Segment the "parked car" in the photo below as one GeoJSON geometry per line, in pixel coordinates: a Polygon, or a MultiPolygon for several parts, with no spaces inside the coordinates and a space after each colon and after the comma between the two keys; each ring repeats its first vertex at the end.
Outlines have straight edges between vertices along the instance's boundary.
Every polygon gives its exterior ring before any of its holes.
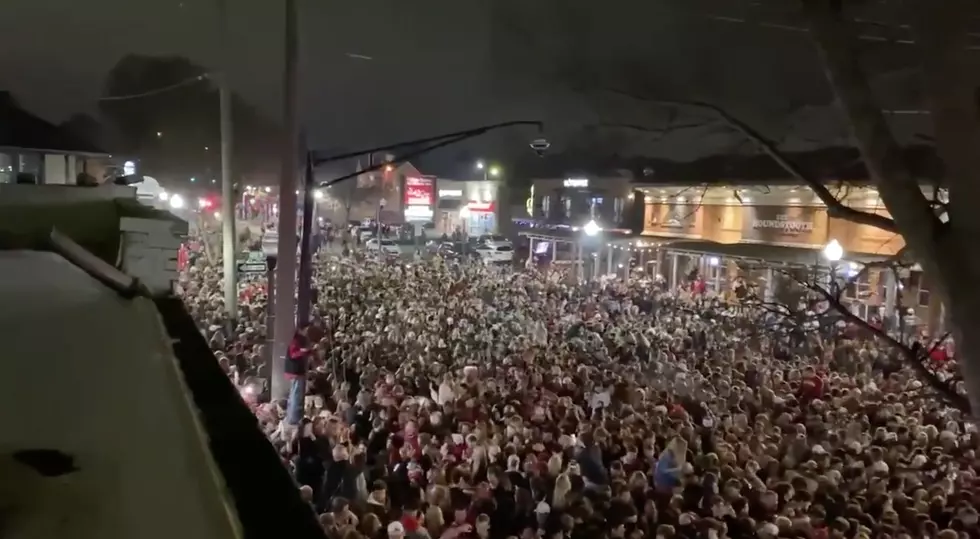
{"type": "Polygon", "coordinates": [[[510,263],[513,261],[514,250],[512,246],[508,244],[504,245],[488,244],[478,244],[475,249],[485,264],[510,263]]]}
{"type": "Polygon", "coordinates": [[[432,256],[437,255],[447,260],[451,259],[474,258],[479,257],[474,246],[467,245],[461,242],[449,242],[436,240],[428,242],[426,246],[427,254],[432,256]]]}
{"type": "Polygon", "coordinates": [[[372,238],[365,243],[366,249],[372,251],[381,249],[384,253],[392,255],[401,255],[401,250],[397,244],[393,240],[372,238]]]}
{"type": "Polygon", "coordinates": [[[475,243],[479,245],[487,244],[491,246],[512,245],[509,239],[502,235],[484,234],[475,238],[475,243]]]}

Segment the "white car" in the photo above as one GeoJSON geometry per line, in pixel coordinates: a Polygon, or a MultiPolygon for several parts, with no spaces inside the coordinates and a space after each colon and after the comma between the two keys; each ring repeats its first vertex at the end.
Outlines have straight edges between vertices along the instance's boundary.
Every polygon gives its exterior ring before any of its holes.
{"type": "Polygon", "coordinates": [[[395,255],[400,255],[401,251],[397,244],[394,241],[386,239],[379,240],[376,238],[372,238],[365,243],[367,250],[372,251],[382,249],[386,254],[395,255]]]}
{"type": "Polygon", "coordinates": [[[505,245],[512,246],[511,242],[504,236],[500,235],[485,234],[479,236],[476,241],[480,246],[484,244],[490,246],[503,246],[505,245]]]}
{"type": "Polygon", "coordinates": [[[512,263],[514,252],[512,245],[490,245],[484,244],[476,246],[476,251],[480,256],[483,262],[487,264],[508,263],[512,263]]]}

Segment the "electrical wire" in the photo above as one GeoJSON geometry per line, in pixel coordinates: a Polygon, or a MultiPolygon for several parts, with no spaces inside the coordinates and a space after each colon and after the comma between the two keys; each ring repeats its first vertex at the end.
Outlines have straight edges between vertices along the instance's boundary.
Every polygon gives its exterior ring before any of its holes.
{"type": "Polygon", "coordinates": [[[212,75],[209,73],[203,73],[171,85],[140,93],[124,95],[101,97],[97,101],[117,101],[135,99],[152,96],[185,86],[208,79],[212,75]]]}

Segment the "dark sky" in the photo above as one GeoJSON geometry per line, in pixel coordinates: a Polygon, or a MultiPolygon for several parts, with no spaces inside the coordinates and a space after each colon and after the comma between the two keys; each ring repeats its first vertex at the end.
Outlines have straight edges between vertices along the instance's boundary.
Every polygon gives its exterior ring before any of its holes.
{"type": "MultiPolygon", "coordinates": [[[[845,142],[847,138],[812,46],[784,2],[756,0],[416,0],[359,0],[355,2],[300,0],[302,117],[316,145],[349,148],[419,136],[510,119],[542,119],[549,123],[549,134],[560,147],[580,137],[583,123],[663,122],[665,111],[611,97],[596,88],[638,84],[665,97],[711,99],[733,110],[791,146],[845,142]],[[347,53],[370,56],[372,60],[352,58],[347,53]]],[[[12,91],[28,108],[54,121],[77,111],[92,111],[105,74],[123,54],[182,55],[211,68],[217,64],[217,12],[214,0],[5,0],[0,30],[0,88],[12,91]]],[[[233,89],[270,116],[279,116],[283,33],[282,1],[229,0],[233,89]]],[[[917,108],[901,45],[864,42],[869,61],[889,74],[880,85],[888,88],[888,106],[917,108]]],[[[685,160],[738,146],[729,135],[694,131],[652,143],[633,141],[639,152],[685,160]]],[[[473,142],[468,149],[450,151],[458,161],[485,154],[505,156],[524,149],[533,133],[515,132],[473,142]]],[[[609,137],[638,137],[617,132],[609,137]]]]}

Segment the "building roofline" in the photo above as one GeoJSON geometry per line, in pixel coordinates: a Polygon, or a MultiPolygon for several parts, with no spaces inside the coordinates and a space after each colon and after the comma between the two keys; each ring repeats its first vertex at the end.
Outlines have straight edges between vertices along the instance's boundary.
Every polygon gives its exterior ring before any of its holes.
{"type": "Polygon", "coordinates": [[[71,155],[91,157],[111,157],[111,154],[104,152],[81,151],[52,149],[34,148],[28,148],[13,146],[0,146],[0,152],[16,151],[17,152],[27,152],[49,154],[71,155]]]}

